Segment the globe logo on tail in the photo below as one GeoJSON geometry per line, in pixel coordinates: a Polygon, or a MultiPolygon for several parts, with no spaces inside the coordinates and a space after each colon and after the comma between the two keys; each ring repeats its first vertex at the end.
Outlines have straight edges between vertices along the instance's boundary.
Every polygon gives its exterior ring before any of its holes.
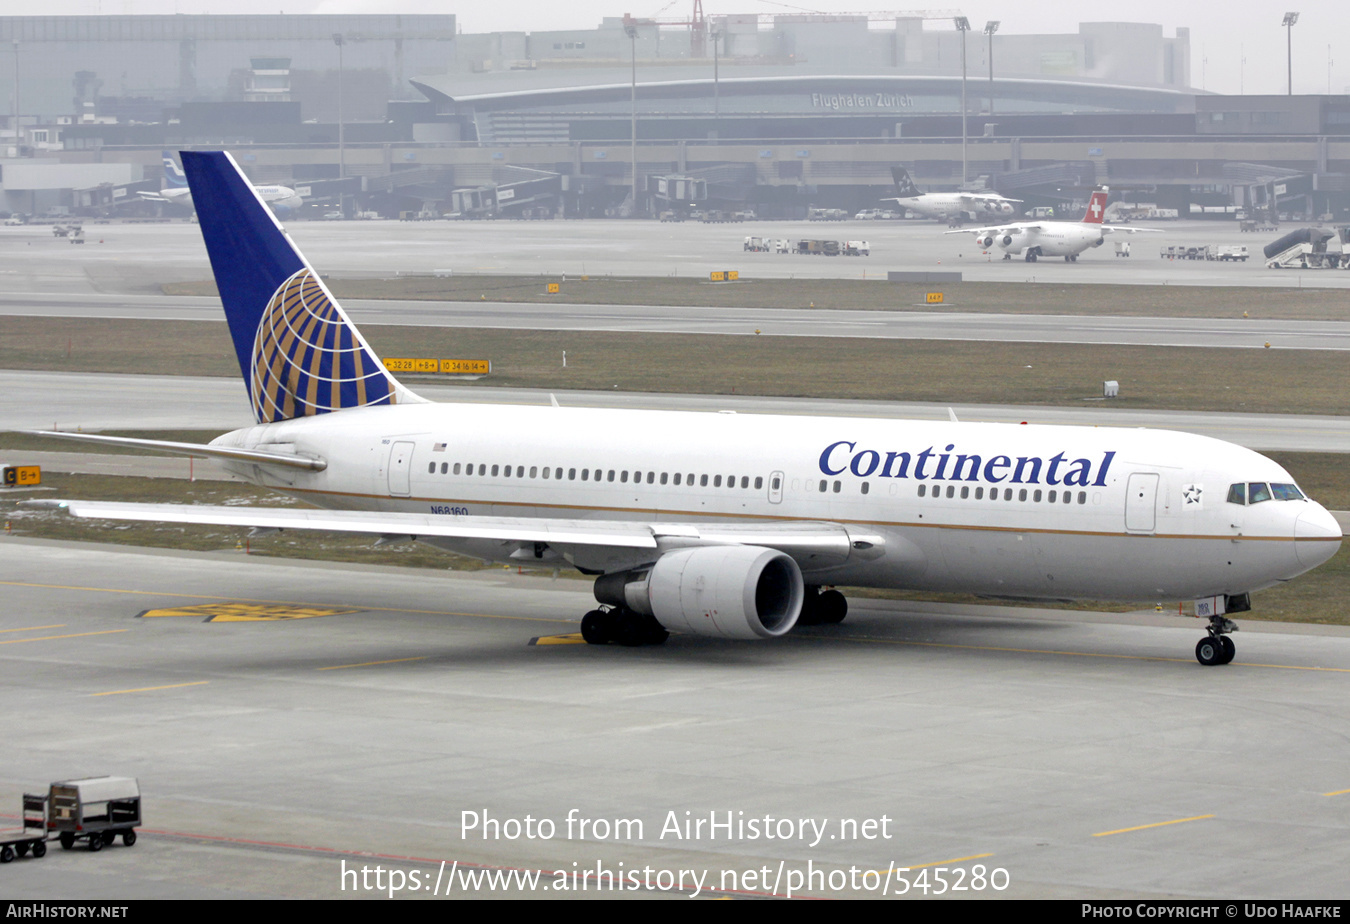
{"type": "Polygon", "coordinates": [[[276,290],[260,318],[253,345],[250,396],[256,418],[262,424],[364,406],[395,403],[395,384],[308,267],[293,274],[276,290]]]}

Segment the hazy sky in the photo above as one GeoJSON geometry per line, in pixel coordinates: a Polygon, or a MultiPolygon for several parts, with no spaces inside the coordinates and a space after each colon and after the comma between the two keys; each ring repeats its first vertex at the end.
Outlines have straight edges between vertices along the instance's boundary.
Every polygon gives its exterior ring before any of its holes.
{"type": "MultiPolygon", "coordinates": [[[[1290,0],[1284,5],[1238,0],[1191,0],[1187,2],[1139,0],[1113,4],[1096,3],[1010,2],[1006,0],[947,7],[932,2],[931,9],[964,13],[979,30],[988,19],[1001,20],[1001,33],[1058,33],[1075,31],[1079,21],[1119,21],[1160,23],[1169,37],[1178,26],[1191,28],[1192,85],[1219,93],[1283,93],[1286,89],[1286,35],[1281,23],[1285,11],[1296,10],[1302,15],[1294,30],[1294,93],[1345,93],[1350,86],[1350,2],[1290,0]]],[[[441,0],[6,0],[4,14],[297,13],[456,13],[463,32],[594,28],[602,17],[623,15],[677,19],[689,14],[693,0],[679,0],[667,6],[664,0],[505,0],[458,5],[441,0]]],[[[869,8],[862,0],[800,0],[796,3],[772,3],[765,0],[704,0],[705,14],[854,11],[869,8]]]]}

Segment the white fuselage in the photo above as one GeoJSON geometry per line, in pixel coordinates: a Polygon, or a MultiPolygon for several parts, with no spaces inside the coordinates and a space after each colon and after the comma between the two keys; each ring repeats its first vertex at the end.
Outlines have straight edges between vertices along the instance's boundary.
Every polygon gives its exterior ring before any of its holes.
{"type": "MultiPolygon", "coordinates": [[[[290,208],[297,207],[303,204],[303,199],[292,188],[276,185],[260,185],[255,188],[263,202],[275,207],[290,208]]],[[[193,204],[190,191],[187,187],[165,187],[157,196],[168,202],[191,208],[193,204]]]]}
{"type": "MultiPolygon", "coordinates": [[[[731,523],[743,528],[822,522],[845,526],[854,551],[798,562],[808,583],[896,587],[1036,598],[1190,599],[1256,590],[1293,577],[1328,559],[1339,547],[1340,529],[1325,509],[1310,500],[1274,500],[1249,506],[1225,502],[1231,483],[1294,481],[1279,465],[1252,451],[1205,437],[1165,431],[893,420],[506,406],[418,404],[354,409],[239,430],[215,440],[215,444],[322,456],[326,470],[271,475],[250,464],[224,463],[239,475],[326,508],[408,512],[447,518],[489,516],[616,520],[658,524],[657,535],[678,538],[682,523],[731,523]]],[[[583,548],[565,554],[582,570],[607,572],[651,562],[650,550],[583,548]]],[[[510,560],[520,544],[490,539],[435,539],[436,545],[485,559],[510,560]]]]}
{"type": "Polygon", "coordinates": [[[1074,256],[1103,243],[1105,233],[1101,224],[1074,222],[1042,222],[1014,223],[992,231],[986,236],[981,236],[980,243],[986,247],[993,246],[1013,255],[1019,255],[1033,248],[1038,248],[1040,256],[1074,256]]]}
{"type": "Polygon", "coordinates": [[[1009,218],[1017,213],[1014,202],[995,196],[974,196],[958,193],[928,193],[915,196],[882,200],[897,203],[902,207],[922,216],[948,221],[973,216],[975,220],[1009,218]]]}

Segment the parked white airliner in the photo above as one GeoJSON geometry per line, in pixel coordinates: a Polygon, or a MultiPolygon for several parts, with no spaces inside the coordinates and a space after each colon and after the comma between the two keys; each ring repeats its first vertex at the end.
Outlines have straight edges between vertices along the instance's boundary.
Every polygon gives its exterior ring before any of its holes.
{"type": "MultiPolygon", "coordinates": [[[[186,176],[174,161],[169,151],[164,151],[162,155],[164,174],[161,190],[157,193],[141,192],[138,196],[149,201],[163,202],[193,208],[193,200],[186,176]]],[[[262,200],[284,217],[290,210],[303,204],[303,198],[292,188],[275,184],[262,184],[253,186],[262,200]]]]}
{"type": "Polygon", "coordinates": [[[1234,654],[1227,614],[1248,609],[1250,592],[1289,580],[1331,558],[1342,540],[1339,526],[1277,463],[1247,449],[1200,436],[1154,430],[428,403],[391,376],[226,153],[183,153],[203,231],[257,424],[219,437],[208,446],[111,437],[58,435],[214,457],[243,478],[317,505],[305,510],[61,501],[76,516],[326,530],[408,538],[484,559],[552,568],[570,566],[594,576],[599,607],[584,615],[581,632],[589,642],[661,642],[670,631],[736,639],[781,637],[798,623],[842,620],[847,603],[830,585],[912,588],[1018,598],[1191,600],[1210,621],[1196,655],[1205,664],[1227,663],[1234,654]]]}
{"type": "Polygon", "coordinates": [[[995,245],[1004,252],[1004,260],[1010,260],[1013,255],[1025,253],[1025,262],[1035,262],[1038,257],[1062,256],[1066,262],[1076,262],[1078,255],[1089,248],[1101,246],[1104,242],[1104,235],[1110,233],[1160,233],[1159,229],[1140,228],[1103,225],[1103,219],[1109,191],[1108,187],[1101,187],[1093,192],[1083,219],[1079,222],[1059,221],[1027,221],[974,229],[964,229],[945,233],[974,234],[980,247],[987,249],[995,245]]]}
{"type": "Polygon", "coordinates": [[[895,166],[891,168],[898,194],[897,198],[882,199],[881,202],[892,202],[919,215],[946,221],[951,225],[959,226],[968,216],[973,221],[1017,215],[1017,206],[1022,200],[1010,199],[992,191],[980,192],[924,193],[916,186],[904,167],[895,166]]]}

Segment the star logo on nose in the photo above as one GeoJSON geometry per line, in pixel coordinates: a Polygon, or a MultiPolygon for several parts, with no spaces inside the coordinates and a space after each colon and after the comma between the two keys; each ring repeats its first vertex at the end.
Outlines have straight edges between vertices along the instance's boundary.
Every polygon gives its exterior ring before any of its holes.
{"type": "Polygon", "coordinates": [[[1185,505],[1199,505],[1202,503],[1203,491],[1202,485],[1196,484],[1186,486],[1183,490],[1183,496],[1185,505]]]}

